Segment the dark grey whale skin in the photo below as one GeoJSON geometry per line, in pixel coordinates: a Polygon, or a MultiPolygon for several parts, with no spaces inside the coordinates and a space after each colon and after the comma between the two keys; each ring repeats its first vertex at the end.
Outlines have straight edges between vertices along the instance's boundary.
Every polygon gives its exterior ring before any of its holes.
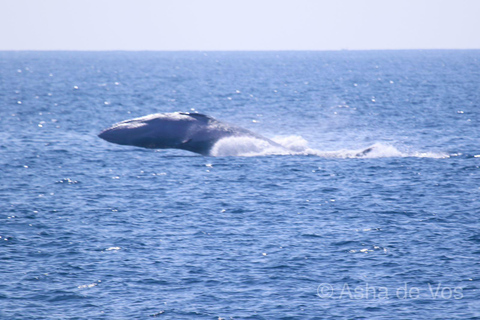
{"type": "Polygon", "coordinates": [[[146,148],[159,149],[175,148],[189,151],[203,155],[208,156],[212,148],[216,142],[223,138],[230,137],[250,137],[266,141],[273,146],[282,148],[280,145],[271,140],[261,136],[246,129],[230,125],[219,121],[207,115],[196,113],[187,113],[177,112],[175,113],[159,113],[120,122],[102,131],[98,136],[106,141],[117,144],[134,146],[146,148]]]}

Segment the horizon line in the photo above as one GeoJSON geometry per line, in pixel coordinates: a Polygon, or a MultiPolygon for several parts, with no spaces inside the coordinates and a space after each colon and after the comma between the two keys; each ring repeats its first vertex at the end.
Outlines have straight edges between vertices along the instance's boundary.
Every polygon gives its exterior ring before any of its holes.
{"type": "Polygon", "coordinates": [[[399,48],[393,49],[265,49],[261,50],[251,49],[0,49],[0,52],[326,52],[371,51],[471,51],[480,50],[480,48],[413,48],[409,49],[399,48]]]}

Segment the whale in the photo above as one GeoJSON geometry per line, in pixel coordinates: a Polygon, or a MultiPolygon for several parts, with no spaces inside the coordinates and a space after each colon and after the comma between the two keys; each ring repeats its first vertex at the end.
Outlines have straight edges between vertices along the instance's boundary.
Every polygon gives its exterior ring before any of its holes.
{"type": "Polygon", "coordinates": [[[232,137],[247,137],[261,140],[274,147],[283,148],[280,144],[246,129],[222,122],[210,116],[198,113],[178,112],[173,113],[157,113],[144,116],[119,122],[100,132],[98,136],[102,139],[111,143],[122,145],[133,146],[152,149],[167,149],[171,148],[185,150],[206,156],[211,155],[211,151],[214,145],[221,139],[232,137]]]}

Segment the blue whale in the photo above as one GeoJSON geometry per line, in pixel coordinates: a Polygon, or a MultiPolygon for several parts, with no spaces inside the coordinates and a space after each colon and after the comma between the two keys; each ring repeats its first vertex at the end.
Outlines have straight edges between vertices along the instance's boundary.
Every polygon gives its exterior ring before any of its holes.
{"type": "Polygon", "coordinates": [[[215,143],[224,138],[231,137],[249,137],[265,141],[272,146],[282,148],[278,143],[254,133],[246,129],[234,126],[224,123],[204,114],[176,112],[177,113],[161,113],[153,114],[120,122],[102,131],[98,136],[106,141],[117,144],[156,149],[163,149],[172,148],[186,150],[204,155],[209,155],[215,143]]]}

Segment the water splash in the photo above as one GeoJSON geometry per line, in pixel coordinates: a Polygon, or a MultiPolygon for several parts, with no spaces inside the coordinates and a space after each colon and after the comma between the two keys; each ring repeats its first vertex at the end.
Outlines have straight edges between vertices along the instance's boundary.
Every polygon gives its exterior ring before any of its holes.
{"type": "Polygon", "coordinates": [[[281,146],[275,146],[264,140],[251,137],[228,137],[220,140],[214,145],[210,152],[210,155],[215,156],[253,156],[276,155],[285,155],[292,154],[291,150],[288,149],[281,146]]]}
{"type": "Polygon", "coordinates": [[[307,140],[300,136],[289,136],[285,137],[278,137],[271,139],[281,146],[274,146],[263,140],[250,137],[230,137],[219,140],[212,148],[210,155],[219,157],[226,156],[242,156],[246,157],[257,156],[280,155],[312,155],[324,158],[382,158],[405,157],[432,158],[448,158],[449,154],[430,152],[403,152],[399,150],[393,145],[380,143],[376,143],[367,147],[355,149],[343,149],[332,151],[327,151],[310,148],[307,140]]]}

